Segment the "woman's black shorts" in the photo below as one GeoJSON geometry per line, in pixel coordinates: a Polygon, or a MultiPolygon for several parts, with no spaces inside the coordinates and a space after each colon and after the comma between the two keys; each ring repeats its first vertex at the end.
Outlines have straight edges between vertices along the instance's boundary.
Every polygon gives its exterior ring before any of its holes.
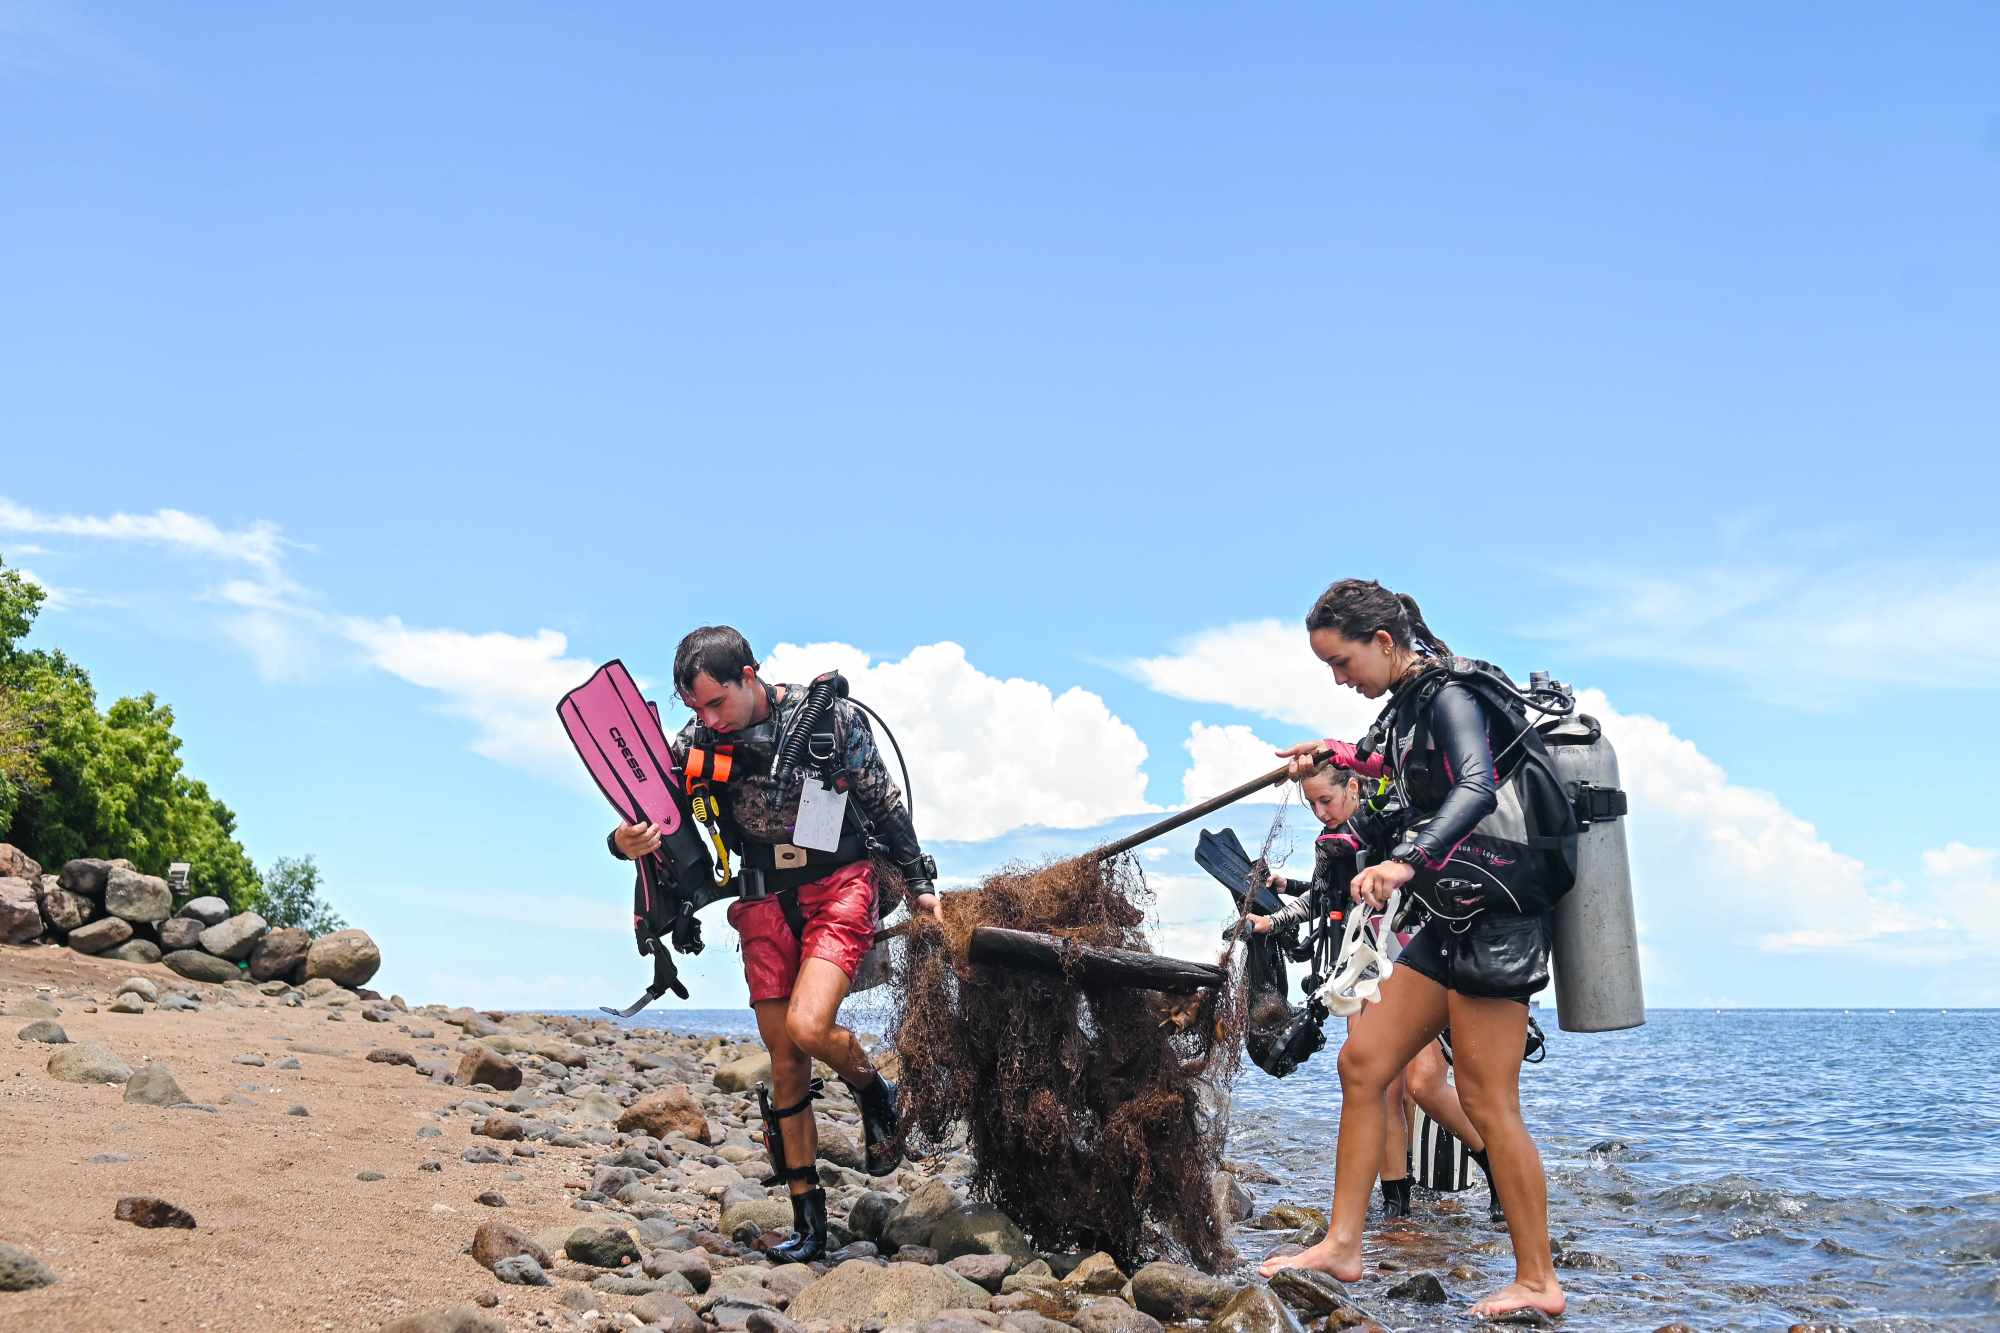
{"type": "Polygon", "coordinates": [[[1406,966],[1448,989],[1470,997],[1508,999],[1524,1003],[1548,984],[1552,926],[1548,916],[1524,916],[1487,909],[1468,922],[1448,921],[1435,915],[1428,919],[1396,960],[1396,966],[1406,966]]]}

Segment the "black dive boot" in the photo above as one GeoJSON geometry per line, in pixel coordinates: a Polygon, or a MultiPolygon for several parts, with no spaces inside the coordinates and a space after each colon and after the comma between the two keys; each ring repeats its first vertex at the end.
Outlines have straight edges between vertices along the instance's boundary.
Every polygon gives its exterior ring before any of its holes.
{"type": "Polygon", "coordinates": [[[1491,1167],[1485,1150],[1473,1151],[1468,1149],[1468,1155],[1480,1168],[1486,1179],[1489,1193],[1489,1221],[1497,1223],[1505,1223],[1505,1214],[1494,1186],[1491,1167]]]}
{"type": "Polygon", "coordinates": [[[794,1218],[794,1234],[786,1241],[772,1247],[766,1252],[775,1263],[809,1263],[820,1258],[827,1250],[829,1242],[829,1227],[826,1191],[815,1182],[815,1187],[805,1193],[791,1195],[794,1218]]]}
{"type": "Polygon", "coordinates": [[[875,1178],[892,1174],[904,1158],[900,1137],[898,1095],[894,1085],[879,1073],[863,1088],[850,1084],[862,1117],[865,1140],[866,1173],[875,1178]]]}
{"type": "Polygon", "coordinates": [[[1411,1181],[1407,1177],[1395,1180],[1384,1179],[1379,1182],[1383,1205],[1383,1215],[1385,1219],[1406,1218],[1410,1216],[1411,1181]]]}

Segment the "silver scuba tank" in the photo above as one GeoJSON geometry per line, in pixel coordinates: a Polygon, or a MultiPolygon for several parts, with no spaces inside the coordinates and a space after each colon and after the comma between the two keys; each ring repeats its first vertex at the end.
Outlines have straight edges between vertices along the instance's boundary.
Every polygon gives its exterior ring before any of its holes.
{"type": "Polygon", "coordinates": [[[1558,902],[1554,915],[1554,977],[1560,1026],[1564,1031],[1593,1032],[1628,1029],[1646,1022],[1624,822],[1626,803],[1613,747],[1594,718],[1577,714],[1541,728],[1553,766],[1577,807],[1580,825],[1575,886],[1558,902]]]}

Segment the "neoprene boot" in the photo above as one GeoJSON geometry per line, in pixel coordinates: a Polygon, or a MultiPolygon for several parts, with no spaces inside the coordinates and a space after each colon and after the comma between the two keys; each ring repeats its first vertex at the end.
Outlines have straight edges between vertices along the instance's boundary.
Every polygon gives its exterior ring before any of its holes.
{"type": "Polygon", "coordinates": [[[826,1193],[823,1187],[816,1187],[804,1193],[791,1195],[794,1218],[794,1234],[786,1241],[772,1247],[766,1252],[775,1261],[781,1263],[809,1263],[821,1257],[826,1251],[829,1240],[829,1228],[826,1193]]]}
{"type": "Polygon", "coordinates": [[[1408,1177],[1394,1180],[1384,1179],[1380,1182],[1384,1219],[1405,1218],[1410,1216],[1411,1183],[1408,1177]]]}
{"type": "Polygon", "coordinates": [[[899,1111],[897,1091],[894,1085],[878,1073],[865,1087],[852,1087],[863,1122],[867,1174],[875,1178],[892,1174],[904,1157],[899,1134],[899,1111]]]}
{"type": "Polygon", "coordinates": [[[1489,1193],[1489,1220],[1498,1223],[1505,1222],[1505,1214],[1493,1184],[1492,1171],[1486,1150],[1468,1151],[1468,1155],[1480,1168],[1486,1179],[1489,1193]]]}

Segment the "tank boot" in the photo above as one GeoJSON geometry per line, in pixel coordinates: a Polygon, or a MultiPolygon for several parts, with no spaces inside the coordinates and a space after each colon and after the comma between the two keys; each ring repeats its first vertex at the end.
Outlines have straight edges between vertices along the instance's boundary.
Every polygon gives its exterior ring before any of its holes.
{"type": "Polygon", "coordinates": [[[1486,1179],[1489,1196],[1488,1213],[1490,1222],[1501,1223],[1505,1222],[1505,1214],[1494,1186],[1491,1167],[1486,1150],[1473,1151],[1468,1149],[1468,1155],[1480,1168],[1486,1179]]]}
{"type": "Polygon", "coordinates": [[[816,1183],[808,1192],[791,1195],[794,1218],[794,1234],[785,1241],[769,1248],[767,1254],[776,1263],[810,1263],[825,1255],[829,1244],[829,1226],[826,1191],[817,1182],[818,1178],[815,1170],[810,1178],[816,1183]]]}
{"type": "Polygon", "coordinates": [[[1383,1179],[1380,1183],[1384,1219],[1406,1218],[1410,1216],[1411,1182],[1407,1177],[1395,1180],[1383,1179]]]}
{"type": "Polygon", "coordinates": [[[895,1085],[878,1073],[863,1087],[849,1083],[862,1117],[867,1173],[874,1178],[892,1174],[904,1159],[899,1122],[899,1099],[895,1085]]]}

